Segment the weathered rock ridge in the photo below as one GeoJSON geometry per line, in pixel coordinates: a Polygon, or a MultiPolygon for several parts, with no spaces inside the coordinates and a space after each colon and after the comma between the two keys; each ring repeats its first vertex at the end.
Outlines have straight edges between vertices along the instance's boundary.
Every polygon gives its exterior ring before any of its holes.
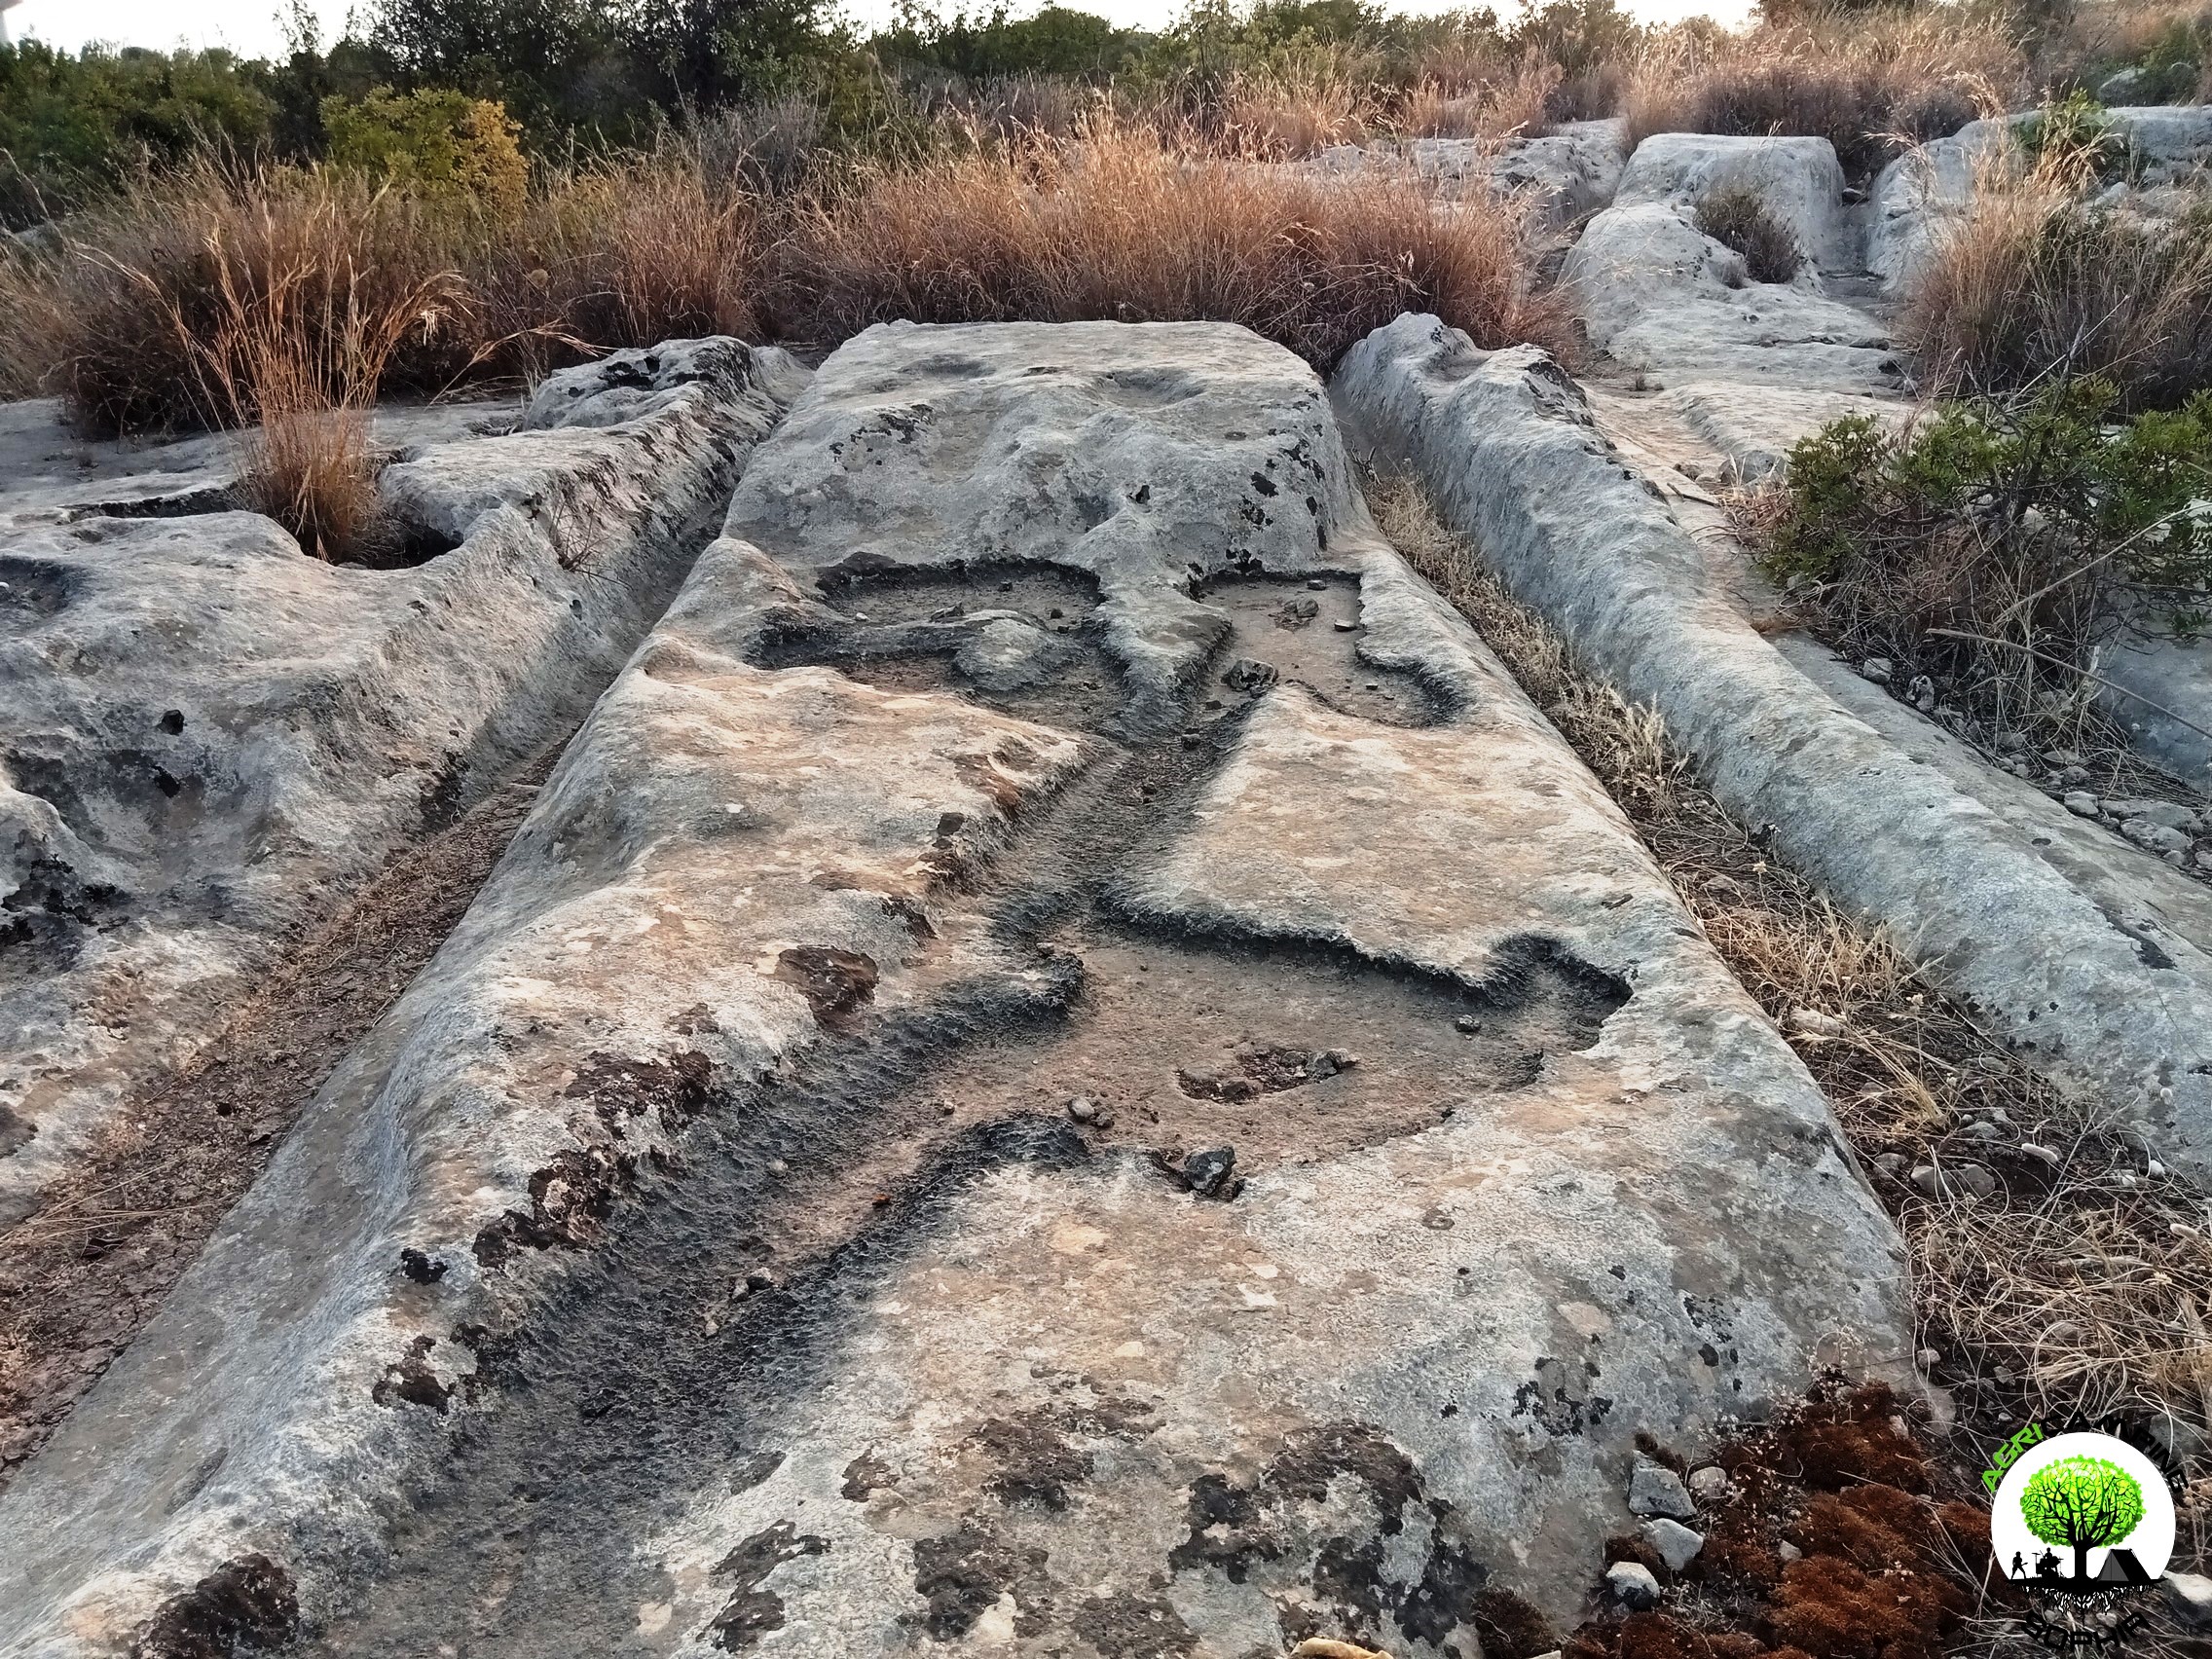
{"type": "Polygon", "coordinates": [[[1606,796],[1461,621],[1374,533],[1317,381],[1288,353],[1223,325],[875,328],[834,353],[747,467],[719,537],[582,727],[466,921],[330,1086],[159,1317],[0,1504],[0,1649],[95,1654],[244,1608],[269,1637],[334,1652],[781,1651],[1247,1654],[1312,1633],[1469,1659],[1503,1618],[1574,1619],[1622,1507],[1640,1427],[1686,1447],[1801,1383],[1824,1353],[1901,1375],[1907,1317],[1895,1242],[1805,1070],[1728,974],[1606,796]]]}

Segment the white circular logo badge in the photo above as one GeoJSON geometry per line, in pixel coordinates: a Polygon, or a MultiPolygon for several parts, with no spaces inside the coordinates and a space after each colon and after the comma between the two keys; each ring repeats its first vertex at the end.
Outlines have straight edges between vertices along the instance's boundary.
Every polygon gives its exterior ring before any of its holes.
{"type": "Polygon", "coordinates": [[[2166,1475],[2150,1456],[2124,1440],[2102,1432],[2064,1432],[2028,1446],[2005,1471],[1993,1501],[1991,1534],[1997,1569],[2026,1590],[2069,1597],[2104,1596],[2147,1589],[2162,1575],[2172,1556],[2177,1531],[2174,1505],[2166,1475]]]}

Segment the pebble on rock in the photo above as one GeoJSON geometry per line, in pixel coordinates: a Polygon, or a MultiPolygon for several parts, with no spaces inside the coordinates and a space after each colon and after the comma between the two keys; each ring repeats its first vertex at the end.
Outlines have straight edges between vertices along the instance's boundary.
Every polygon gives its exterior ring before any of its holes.
{"type": "Polygon", "coordinates": [[[1631,1611],[1647,1610],[1657,1604],[1660,1599],[1659,1585],[1650,1570],[1640,1563],[1623,1560],[1606,1568],[1605,1576],[1608,1589],[1631,1611]]]}
{"type": "Polygon", "coordinates": [[[1184,1163],[1182,1173],[1192,1192],[1201,1197],[1223,1196],[1235,1168],[1235,1155],[1234,1148],[1223,1147],[1189,1155],[1184,1163]]]}
{"type": "Polygon", "coordinates": [[[1646,1522],[1641,1530],[1644,1539],[1660,1556],[1671,1572],[1678,1574],[1698,1556],[1706,1541],[1703,1534],[1672,1519],[1660,1518],[1646,1522]]]}
{"type": "Polygon", "coordinates": [[[2099,801],[2095,795],[2083,791],[2073,791],[2064,795],[2063,802],[2068,811],[2080,817],[2093,819],[2099,814],[2099,801]]]}
{"type": "Polygon", "coordinates": [[[1632,1475],[1628,1495],[1628,1505],[1633,1514],[1645,1517],[1662,1516],[1686,1521],[1696,1514],[1695,1506],[1679,1476],[1663,1465],[1648,1461],[1639,1461],[1632,1475]]]}
{"type": "Polygon", "coordinates": [[[1687,1487],[1694,1496],[1702,1501],[1711,1502],[1724,1494],[1730,1485],[1726,1471],[1716,1465],[1706,1465],[1692,1471],[1687,1478],[1687,1487]]]}

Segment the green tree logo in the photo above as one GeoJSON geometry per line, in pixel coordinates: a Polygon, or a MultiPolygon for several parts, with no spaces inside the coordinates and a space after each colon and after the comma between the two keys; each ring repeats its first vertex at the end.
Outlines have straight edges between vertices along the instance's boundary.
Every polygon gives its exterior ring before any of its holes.
{"type": "Polygon", "coordinates": [[[2037,1471],[2024,1487],[2019,1500],[2023,1520],[2032,1534],[2047,1544],[2073,1550],[2075,1579],[2087,1579],[2087,1552],[2091,1548],[2118,1544],[2129,1535],[2145,1514],[2140,1484],[2116,1463],[2100,1458],[2078,1456],[2057,1460],[2037,1471]]]}

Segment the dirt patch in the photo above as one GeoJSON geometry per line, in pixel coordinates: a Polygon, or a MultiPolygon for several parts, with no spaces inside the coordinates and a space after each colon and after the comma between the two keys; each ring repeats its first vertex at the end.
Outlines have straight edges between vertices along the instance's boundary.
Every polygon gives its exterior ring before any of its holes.
{"type": "Polygon", "coordinates": [[[1988,1574],[1987,1509],[1966,1500],[1925,1439],[1929,1417],[1879,1382],[1852,1386],[1832,1378],[1719,1449],[1711,1461],[1728,1476],[1725,1492],[1706,1501],[1696,1521],[1707,1544],[1677,1576],[1638,1541],[1620,1540],[1607,1557],[1641,1561],[1667,1588],[1661,1607],[1587,1623],[1565,1644],[1566,1659],[1932,1659],[1959,1648],[1968,1620],[2009,1606],[2017,1594],[1988,1574]]]}
{"type": "Polygon", "coordinates": [[[110,1130],[47,1196],[42,1209],[0,1235],[0,1487],[32,1455],[140,1326],[150,1319],[223,1215],[251,1183],[343,1055],[379,1020],[460,920],[526,813],[554,756],[549,756],[440,834],[396,857],[347,910],[290,954],[201,1060],[118,1113],[110,1130]]]}

